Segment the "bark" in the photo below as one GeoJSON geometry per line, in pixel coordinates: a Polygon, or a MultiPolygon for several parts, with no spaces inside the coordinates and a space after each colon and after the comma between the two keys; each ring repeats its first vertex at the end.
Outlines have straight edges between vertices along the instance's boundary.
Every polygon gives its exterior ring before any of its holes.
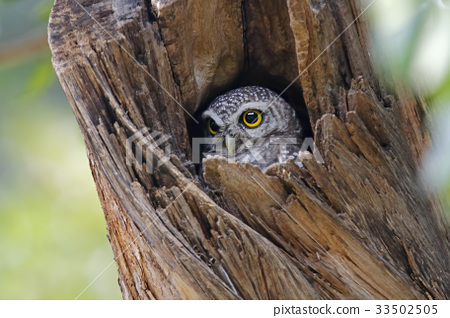
{"type": "Polygon", "coordinates": [[[319,1],[231,0],[203,1],[164,0],[156,1],[130,0],[80,1],[56,0],[50,19],[49,37],[54,67],[70,102],[84,136],[91,167],[105,215],[109,237],[118,267],[120,286],[125,299],[443,299],[450,297],[449,232],[438,199],[420,184],[420,156],[432,145],[424,120],[427,111],[424,101],[400,85],[377,77],[370,55],[371,44],[362,4],[354,0],[319,1]],[[204,161],[205,189],[191,163],[191,137],[199,129],[192,116],[218,94],[240,85],[263,85],[280,92],[295,79],[283,96],[308,120],[318,149],[325,161],[321,164],[308,152],[301,153],[304,168],[290,162],[272,167],[265,173],[253,166],[234,163],[218,157],[204,161]],[[126,155],[130,137],[136,138],[134,147],[146,149],[144,162],[126,155]],[[162,144],[159,133],[172,137],[162,144]],[[170,156],[163,150],[170,146],[170,156]]]}

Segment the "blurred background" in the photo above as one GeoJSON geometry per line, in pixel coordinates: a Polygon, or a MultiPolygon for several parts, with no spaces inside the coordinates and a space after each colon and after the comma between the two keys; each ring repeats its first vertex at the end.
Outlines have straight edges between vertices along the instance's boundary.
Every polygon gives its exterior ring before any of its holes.
{"type": "MultiPolygon", "coordinates": [[[[51,66],[51,57],[47,42],[46,30],[50,11],[53,2],[48,0],[0,0],[0,299],[74,299],[114,260],[106,234],[105,222],[89,167],[82,137],[73,114],[51,66]]],[[[117,280],[117,269],[114,263],[101,277],[81,295],[79,299],[121,299],[117,280]]]]}
{"type": "Polygon", "coordinates": [[[429,117],[428,124],[432,134],[433,148],[424,156],[422,174],[419,182],[425,181],[431,189],[440,195],[446,215],[450,217],[450,49],[450,0],[363,0],[365,7],[371,5],[367,12],[367,17],[371,26],[371,33],[381,76],[389,72],[395,81],[413,88],[420,96],[424,97],[428,105],[429,117]]]}
{"type": "MultiPolygon", "coordinates": [[[[113,258],[106,234],[105,223],[89,167],[81,134],[71,110],[53,71],[47,42],[46,27],[53,0],[0,0],[0,299],[75,299],[81,294],[80,299],[120,299],[115,263],[107,269],[113,258]]],[[[380,73],[393,73],[395,79],[413,87],[424,95],[429,104],[430,120],[435,147],[424,158],[424,178],[442,198],[446,211],[450,210],[450,115],[450,0],[362,0],[361,8],[370,7],[362,17],[370,22],[380,73]]]]}

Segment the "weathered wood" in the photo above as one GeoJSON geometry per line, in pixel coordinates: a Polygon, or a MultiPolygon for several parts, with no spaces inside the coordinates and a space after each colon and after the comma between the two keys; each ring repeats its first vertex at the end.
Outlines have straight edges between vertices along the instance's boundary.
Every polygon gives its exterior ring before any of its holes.
{"type": "Polygon", "coordinates": [[[85,139],[92,170],[104,211],[110,240],[119,269],[119,282],[125,299],[414,299],[429,298],[444,299],[450,297],[450,255],[448,226],[444,221],[438,199],[420,187],[418,172],[421,155],[431,142],[423,123],[424,103],[403,87],[389,87],[376,77],[369,55],[371,45],[364,16],[354,21],[363,10],[356,1],[271,1],[253,0],[237,1],[130,0],[82,1],[56,0],[50,20],[49,35],[54,67],[71,104],[85,139]],[[279,91],[295,79],[287,94],[299,108],[304,101],[317,146],[324,160],[322,165],[310,153],[302,153],[303,169],[291,162],[269,168],[265,174],[255,167],[228,162],[223,158],[210,158],[205,161],[204,190],[190,162],[191,152],[188,126],[197,127],[191,116],[217,94],[239,84],[264,85],[279,91]],[[127,141],[131,136],[145,142],[146,158],[143,163],[127,154],[127,141]],[[146,129],[172,136],[167,142],[159,145],[158,136],[148,134],[146,129]],[[172,155],[168,158],[163,149],[170,145],[172,155]]]}

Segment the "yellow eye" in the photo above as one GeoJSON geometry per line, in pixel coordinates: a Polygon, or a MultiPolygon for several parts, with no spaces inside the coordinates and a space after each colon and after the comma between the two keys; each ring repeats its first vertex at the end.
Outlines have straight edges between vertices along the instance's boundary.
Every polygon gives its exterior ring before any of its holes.
{"type": "Polygon", "coordinates": [[[254,128],[260,125],[262,121],[262,114],[260,111],[256,110],[248,110],[250,111],[246,111],[242,116],[242,120],[246,126],[250,128],[254,128]]]}
{"type": "Polygon", "coordinates": [[[213,135],[216,135],[218,132],[220,128],[217,124],[213,119],[209,118],[207,121],[207,124],[209,132],[213,135]]]}

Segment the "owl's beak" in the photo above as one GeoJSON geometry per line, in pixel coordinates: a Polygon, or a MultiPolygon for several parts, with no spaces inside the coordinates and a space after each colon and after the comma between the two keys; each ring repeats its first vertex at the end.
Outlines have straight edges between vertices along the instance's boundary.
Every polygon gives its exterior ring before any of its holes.
{"type": "Polygon", "coordinates": [[[225,138],[225,145],[227,149],[229,156],[234,157],[235,153],[235,138],[229,137],[231,136],[226,135],[225,138]]]}

